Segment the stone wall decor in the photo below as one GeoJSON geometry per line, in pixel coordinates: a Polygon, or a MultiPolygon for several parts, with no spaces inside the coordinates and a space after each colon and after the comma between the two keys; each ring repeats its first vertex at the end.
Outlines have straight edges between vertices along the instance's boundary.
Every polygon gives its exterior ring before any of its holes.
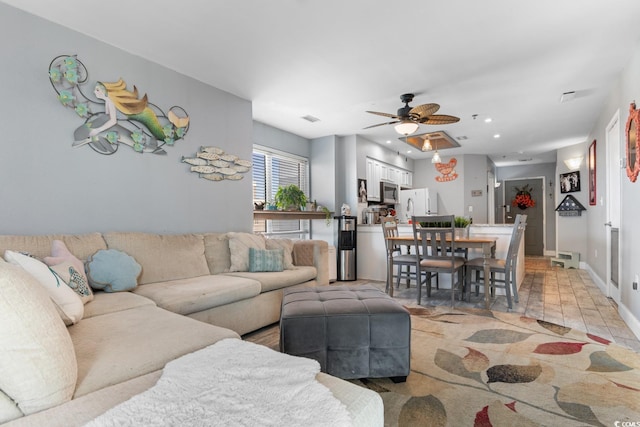
{"type": "Polygon", "coordinates": [[[122,78],[115,82],[98,81],[93,85],[92,97],[87,96],[83,91],[83,86],[88,80],[88,71],[76,55],[60,55],[52,60],[49,66],[49,79],[62,105],[73,109],[80,118],[84,119],[84,124],[75,130],[73,147],[88,146],[98,153],[106,155],[114,154],[121,144],[129,146],[134,150],[141,153],[166,154],[163,145],[172,146],[179,140],[184,138],[189,128],[189,116],[183,108],[178,106],[170,107],[167,113],[148,101],[147,95],[140,97],[135,86],[129,91],[126,83],[122,78]]]}
{"type": "Polygon", "coordinates": [[[181,161],[190,165],[190,171],[196,173],[202,178],[213,181],[231,180],[235,181],[243,179],[243,174],[250,171],[253,162],[242,159],[235,155],[225,153],[221,148],[209,146],[207,147],[202,146],[195,156],[190,158],[182,157],[181,161]]]}

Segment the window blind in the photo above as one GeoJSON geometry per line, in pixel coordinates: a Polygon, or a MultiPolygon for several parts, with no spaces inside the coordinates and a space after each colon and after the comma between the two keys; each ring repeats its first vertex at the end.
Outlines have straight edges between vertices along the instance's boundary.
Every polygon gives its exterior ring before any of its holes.
{"type": "MultiPolygon", "coordinates": [[[[309,192],[308,171],[308,159],[298,156],[264,147],[254,146],[252,158],[253,164],[252,172],[253,176],[253,194],[254,202],[265,202],[274,201],[276,192],[280,186],[295,184],[308,196],[309,192]]],[[[309,230],[309,220],[263,220],[254,222],[254,232],[301,234],[306,234],[309,230]]]]}

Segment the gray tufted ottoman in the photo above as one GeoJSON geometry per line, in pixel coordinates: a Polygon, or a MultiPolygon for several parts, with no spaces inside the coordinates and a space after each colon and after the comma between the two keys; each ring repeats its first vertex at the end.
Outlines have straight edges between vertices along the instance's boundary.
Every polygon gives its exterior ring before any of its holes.
{"type": "Polygon", "coordinates": [[[323,286],[311,287],[301,286],[284,289],[280,325],[280,349],[283,353],[311,358],[318,361],[323,372],[345,379],[390,377],[396,382],[405,380],[410,370],[410,341],[411,323],[408,311],[385,293],[370,285],[350,286],[323,286]]]}

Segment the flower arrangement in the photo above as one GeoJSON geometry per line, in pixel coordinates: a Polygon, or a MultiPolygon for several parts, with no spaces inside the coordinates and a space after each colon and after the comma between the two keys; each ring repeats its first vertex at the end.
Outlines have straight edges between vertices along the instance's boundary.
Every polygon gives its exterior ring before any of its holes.
{"type": "Polygon", "coordinates": [[[528,184],[521,188],[515,187],[516,192],[517,192],[515,197],[512,202],[512,206],[516,206],[523,210],[527,208],[534,207],[536,204],[531,195],[532,190],[528,184]]]}

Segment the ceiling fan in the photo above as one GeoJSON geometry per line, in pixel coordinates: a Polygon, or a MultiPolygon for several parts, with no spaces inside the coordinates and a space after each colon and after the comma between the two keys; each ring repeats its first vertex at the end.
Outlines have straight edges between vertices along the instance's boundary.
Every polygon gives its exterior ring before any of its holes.
{"type": "Polygon", "coordinates": [[[434,114],[439,110],[440,106],[434,103],[424,104],[412,108],[408,104],[414,99],[414,94],[404,94],[399,97],[405,105],[397,110],[397,114],[393,114],[373,111],[366,111],[369,113],[391,118],[395,120],[366,127],[363,129],[367,129],[379,126],[395,124],[395,131],[402,135],[407,136],[415,132],[418,128],[419,124],[436,125],[450,124],[460,121],[458,117],[448,115],[434,114]]]}

